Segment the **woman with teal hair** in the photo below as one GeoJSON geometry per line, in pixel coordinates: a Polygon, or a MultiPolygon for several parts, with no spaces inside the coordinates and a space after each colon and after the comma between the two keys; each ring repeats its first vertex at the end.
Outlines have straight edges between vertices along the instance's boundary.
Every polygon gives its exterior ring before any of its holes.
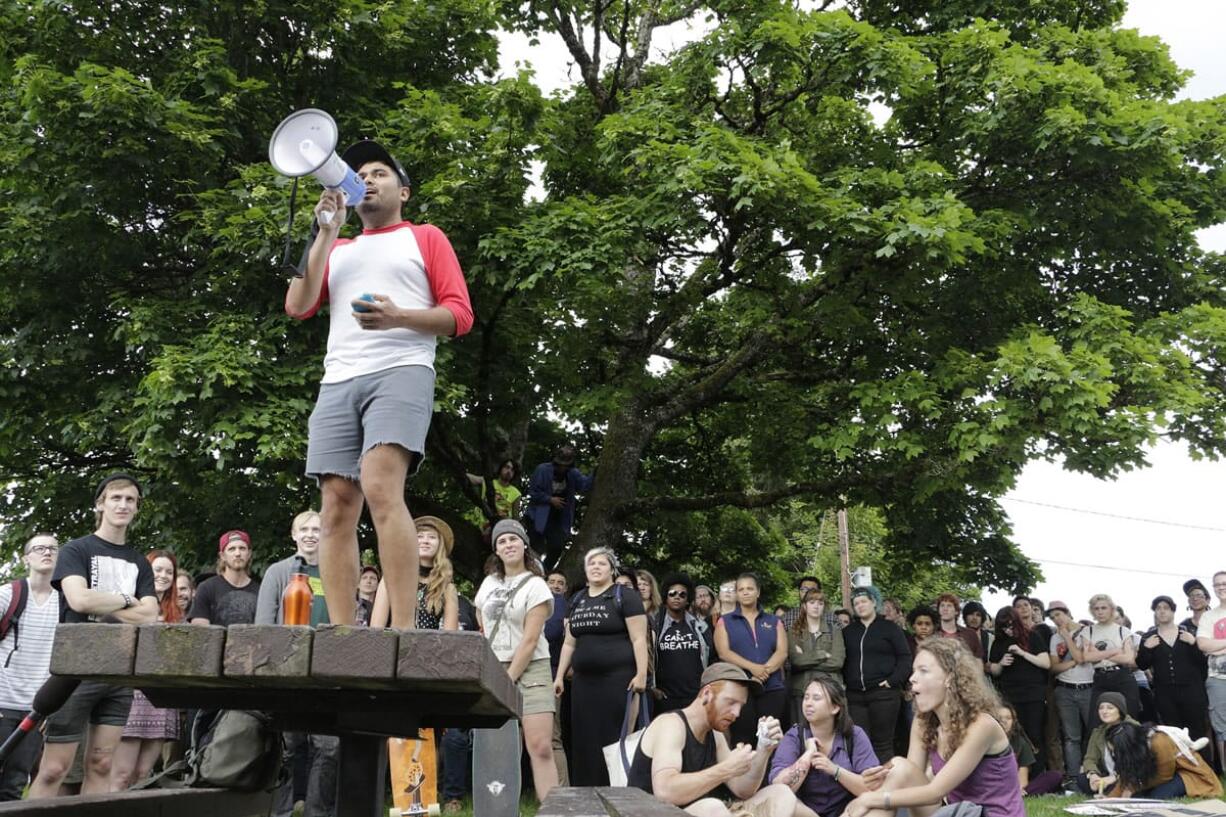
{"type": "Polygon", "coordinates": [[[894,756],[893,741],[895,728],[911,669],[912,656],[903,629],[881,617],[882,599],[880,591],[872,586],[854,588],[851,595],[853,619],[842,631],[845,649],[843,676],[847,691],[849,708],[854,722],[868,732],[875,754],[884,761],[894,756]]]}

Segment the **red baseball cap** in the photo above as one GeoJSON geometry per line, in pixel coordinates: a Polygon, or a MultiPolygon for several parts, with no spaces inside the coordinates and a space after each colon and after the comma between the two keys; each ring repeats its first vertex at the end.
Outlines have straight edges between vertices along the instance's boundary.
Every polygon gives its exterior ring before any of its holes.
{"type": "Polygon", "coordinates": [[[222,534],[219,540],[219,553],[223,551],[230,541],[236,539],[240,539],[246,543],[250,549],[251,541],[249,534],[242,530],[235,529],[226,532],[222,534]]]}

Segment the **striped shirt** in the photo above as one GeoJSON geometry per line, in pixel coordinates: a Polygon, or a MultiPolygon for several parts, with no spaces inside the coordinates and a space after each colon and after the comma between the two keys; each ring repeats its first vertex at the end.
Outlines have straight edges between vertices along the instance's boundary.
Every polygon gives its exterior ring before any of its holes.
{"type": "MultiPolygon", "coordinates": [[[[55,631],[60,615],[59,594],[52,589],[43,603],[39,604],[32,592],[28,595],[25,609],[20,617],[13,622],[14,626],[0,644],[0,709],[29,710],[35,694],[48,677],[55,631]]],[[[12,597],[12,584],[0,585],[0,611],[6,610],[12,597]]]]}

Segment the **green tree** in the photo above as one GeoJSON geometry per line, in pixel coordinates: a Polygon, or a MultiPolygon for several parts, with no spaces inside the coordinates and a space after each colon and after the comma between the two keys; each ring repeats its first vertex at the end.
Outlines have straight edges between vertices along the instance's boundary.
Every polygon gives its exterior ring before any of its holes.
{"type": "MultiPolygon", "coordinates": [[[[411,508],[457,519],[473,503],[491,504],[464,477],[510,455],[531,465],[571,435],[597,474],[576,547],[618,543],[644,564],[681,564],[700,575],[738,565],[768,568],[776,587],[785,585],[787,500],[878,509],[881,570],[953,563],[977,586],[1029,586],[1037,571],[1015,548],[997,498],[1036,456],[1104,477],[1144,464],[1144,446],[1163,434],[1212,457],[1223,448],[1221,257],[1198,250],[1195,230],[1223,220],[1223,102],[1173,101],[1184,77],[1159,41],[1119,28],[1123,2],[854,2],[807,11],[773,0],[705,5],[534,0],[494,8],[474,1],[368,3],[349,0],[324,7],[292,2],[186,8],[146,5],[10,3],[0,14],[0,268],[10,296],[0,308],[5,423],[0,431],[0,470],[8,482],[4,537],[9,546],[37,527],[84,531],[91,482],[103,468],[133,467],[154,485],[142,518],[145,535],[211,559],[213,534],[240,521],[257,533],[257,553],[268,559],[294,511],[314,498],[300,471],[325,327],[284,318],[277,264],[288,186],[265,163],[264,140],[282,114],[311,103],[338,113],[343,133],[381,136],[416,177],[408,217],[438,223],[452,237],[468,274],[478,321],[471,336],[440,347],[438,401],[426,471],[412,486],[411,508]],[[533,33],[558,33],[580,69],[574,88],[544,101],[526,75],[494,81],[497,22],[533,33]],[[647,60],[657,28],[702,13],[709,33],[659,62],[647,60]],[[543,195],[528,196],[532,167],[539,167],[543,195]]],[[[474,526],[461,524],[457,561],[472,576],[484,555],[474,526]]]]}
{"type": "Polygon", "coordinates": [[[1006,517],[995,500],[1033,457],[1064,458],[1069,466],[1104,477],[1144,463],[1144,447],[1162,434],[1185,441],[1198,456],[1221,453],[1221,257],[1199,251],[1194,230],[1222,220],[1222,101],[1173,101],[1184,77],[1159,41],[1118,28],[1122,2],[1022,4],[850,2],[840,11],[802,11],[787,2],[715,3],[710,9],[711,32],[658,66],[640,62],[655,27],[676,15],[653,4],[587,4],[540,0],[522,8],[524,23],[560,33],[582,71],[583,83],[559,103],[541,141],[548,198],[484,246],[520,275],[555,270],[543,343],[555,364],[540,379],[553,411],[594,432],[598,479],[580,534],[580,546],[617,541],[623,532],[660,526],[660,513],[763,507],[802,494],[830,507],[840,495],[883,512],[889,557],[909,565],[935,559],[970,566],[976,583],[1027,586],[1037,570],[1011,546],[1006,517]],[[595,29],[614,44],[612,55],[588,45],[595,29]]]}

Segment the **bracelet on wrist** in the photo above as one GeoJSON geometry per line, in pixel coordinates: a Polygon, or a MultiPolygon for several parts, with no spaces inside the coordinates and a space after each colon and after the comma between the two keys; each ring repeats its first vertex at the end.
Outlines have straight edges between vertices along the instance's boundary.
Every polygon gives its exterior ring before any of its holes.
{"type": "Polygon", "coordinates": [[[884,792],[883,794],[884,808],[888,810],[892,809],[890,792],[884,792]]]}

